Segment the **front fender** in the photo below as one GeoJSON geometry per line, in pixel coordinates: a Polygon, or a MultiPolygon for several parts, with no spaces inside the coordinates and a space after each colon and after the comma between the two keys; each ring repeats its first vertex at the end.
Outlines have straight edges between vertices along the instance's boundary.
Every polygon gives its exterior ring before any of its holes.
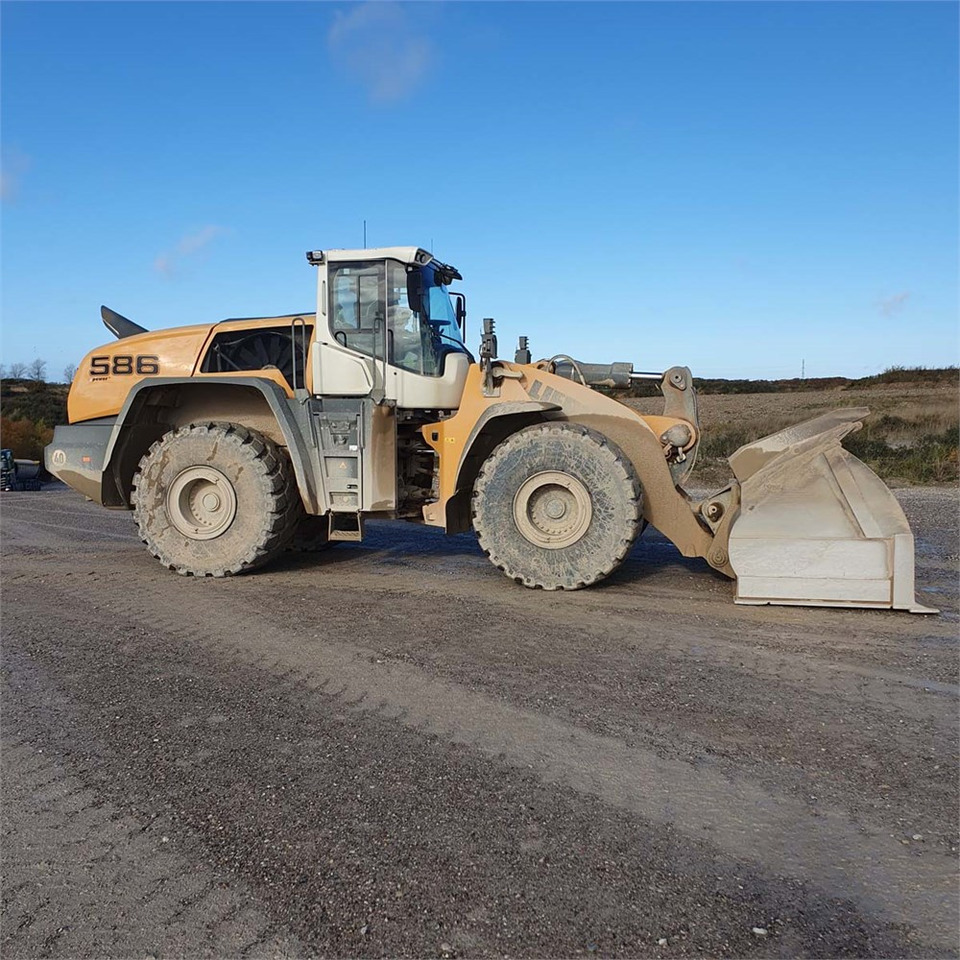
{"type": "Polygon", "coordinates": [[[464,532],[470,528],[469,501],[474,481],[483,462],[496,445],[516,430],[545,418],[546,414],[560,410],[558,403],[530,399],[523,395],[522,399],[492,399],[484,406],[466,412],[462,406],[459,414],[447,420],[425,426],[422,431],[427,442],[439,455],[440,498],[423,508],[425,523],[444,527],[447,533],[464,532]]]}

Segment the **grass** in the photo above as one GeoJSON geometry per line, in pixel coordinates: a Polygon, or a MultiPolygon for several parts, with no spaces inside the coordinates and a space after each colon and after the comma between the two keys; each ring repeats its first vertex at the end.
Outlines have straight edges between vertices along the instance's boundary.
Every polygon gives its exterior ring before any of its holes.
{"type": "Polygon", "coordinates": [[[899,438],[893,442],[883,433],[882,418],[876,423],[867,423],[861,432],[846,439],[845,445],[848,450],[871,467],[878,475],[896,484],[939,484],[956,483],[958,479],[958,446],[960,442],[960,429],[955,425],[938,433],[911,433],[909,441],[903,440],[904,428],[897,427],[899,438]]]}
{"type": "Polygon", "coordinates": [[[888,368],[879,374],[849,382],[851,387],[862,387],[886,384],[922,383],[926,385],[935,384],[956,384],[960,375],[960,369],[957,365],[940,368],[914,367],[907,367],[896,365],[888,368]]]}
{"type": "MultiPolygon", "coordinates": [[[[890,485],[931,484],[956,484],[960,479],[958,452],[960,445],[960,387],[957,368],[941,368],[934,370],[893,368],[874,377],[857,380],[830,379],[830,385],[817,390],[764,390],[751,393],[704,392],[699,395],[700,422],[703,434],[694,480],[706,484],[724,484],[732,477],[726,458],[742,445],[828,411],[844,407],[868,407],[871,411],[861,430],[844,438],[844,447],[867,464],[890,485]]],[[[658,413],[661,401],[646,397],[626,401],[644,413],[658,413]]]]}

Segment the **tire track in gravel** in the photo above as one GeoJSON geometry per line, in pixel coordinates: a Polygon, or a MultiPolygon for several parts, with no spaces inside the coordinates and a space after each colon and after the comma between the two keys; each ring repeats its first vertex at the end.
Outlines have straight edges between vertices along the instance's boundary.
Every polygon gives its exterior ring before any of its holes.
{"type": "MultiPolygon", "coordinates": [[[[316,746],[329,736],[338,751],[362,741],[349,782],[360,791],[383,776],[387,796],[410,809],[394,768],[368,766],[379,740],[406,744],[399,756],[435,763],[434,750],[445,750],[444,778],[484,776],[494,791],[478,809],[460,794],[453,800],[466,825],[444,820],[435,839],[449,851],[470,851],[473,841],[455,833],[516,792],[518,776],[541,783],[532,806],[550,808],[560,796],[579,797],[592,822],[569,805],[548,824],[510,815],[499,829],[534,831],[517,842],[526,850],[563,836],[580,849],[570,871],[591,869],[613,816],[655,825],[633,836],[630,853],[675,866],[683,884],[618,865],[618,896],[579,908],[582,922],[616,914],[624,928],[601,951],[656,954],[656,918],[707,906],[687,934],[669,937],[669,953],[817,955],[955,955],[957,926],[955,903],[936,916],[939,898],[956,890],[956,860],[929,845],[900,846],[872,816],[853,823],[854,797],[871,783],[846,765],[858,762],[856,741],[827,760],[821,775],[839,785],[838,801],[824,812],[790,797],[783,777],[761,780],[742,752],[729,766],[702,754],[685,763],[662,753],[685,736],[696,742],[696,717],[686,714],[654,723],[640,750],[620,730],[604,733],[574,711],[591,689],[613,718],[637,704],[617,696],[613,678],[636,648],[653,674],[674,672],[705,659],[724,723],[737,721],[739,698],[769,684],[777,699],[797,697],[796,717],[809,723],[820,706],[846,703],[847,735],[866,727],[891,736],[891,757],[924,743],[934,726],[955,728],[956,631],[953,620],[882,613],[733,607],[727,582],[714,579],[657,540],[644,544],[622,574],[594,591],[557,597],[520,591],[506,582],[464,537],[450,540],[402,524],[373,525],[363,547],[340,547],[315,568],[295,558],[257,576],[230,581],[187,582],[162,572],[144,555],[127,518],[78,502],[69,520],[102,518],[110,544],[37,530],[4,497],[4,529],[14,518],[18,535],[4,542],[5,609],[47,618],[58,651],[34,637],[30,655],[48,666],[58,658],[59,682],[82,707],[83,749],[69,764],[85,785],[109,774],[127,775],[124,789],[99,781],[121,811],[131,802],[181,828],[192,811],[189,791],[239,790],[199,738],[194,767],[158,753],[156,797],[146,759],[104,761],[113,745],[95,743],[99,695],[112,696],[143,723],[152,715],[166,737],[179,720],[151,700],[167,691],[196,713],[220,697],[236,710],[245,687],[251,719],[237,728],[241,751],[230,751],[235,776],[283,776],[260,752],[276,738],[287,761],[316,762],[316,746]],[[788,888],[800,915],[763,945],[739,935],[727,892],[747,885],[750,901],[735,905],[744,916],[760,907],[784,916],[783,890],[768,878],[772,870],[808,878],[788,888]],[[721,807],[708,811],[733,830],[722,845],[696,825],[700,809],[686,795],[699,790],[703,807],[718,788],[721,807]],[[835,834],[853,854],[873,851],[881,863],[828,862],[835,834]],[[543,677],[504,650],[511,635],[525,643],[525,657],[545,656],[543,677]],[[911,925],[929,923],[913,935],[876,926],[895,918],[897,905],[911,925]],[[764,815],[752,842],[743,836],[752,811],[737,801],[757,802],[764,815]],[[843,891],[852,875],[859,908],[818,891],[843,891]],[[627,890],[655,915],[644,920],[624,907],[627,890]],[[558,684],[567,712],[535,699],[558,684]],[[670,781],[678,782],[683,832],[676,833],[670,781]],[[765,846],[780,817],[794,833],[765,846]],[[97,638],[88,631],[103,621],[125,633],[97,638]],[[807,864],[806,829],[816,836],[813,861],[807,864]],[[731,868],[729,857],[752,856],[758,863],[731,868]],[[557,643],[572,630],[578,639],[567,652],[557,643]],[[192,706],[181,690],[197,681],[192,706]],[[703,884],[715,871],[722,893],[703,884]],[[483,644],[483,655],[466,655],[470,643],[483,644]],[[418,622],[432,643],[414,638],[418,622]]],[[[584,952],[589,942],[563,939],[558,896],[539,901],[553,938],[533,940],[514,929],[503,942],[492,936],[481,905],[458,921],[467,953],[542,952],[584,952]]],[[[231,856],[249,857],[260,841],[250,831],[276,800],[253,794],[222,812],[231,856]]],[[[362,939],[335,929],[326,940],[305,920],[297,931],[335,952],[358,953],[436,950],[435,940],[362,939]]],[[[908,816],[909,804],[937,798],[929,769],[906,767],[892,794],[893,815],[908,816]]],[[[327,887],[282,858],[269,861],[299,905],[302,890],[328,896],[327,887]]],[[[116,749],[152,750],[133,722],[118,721],[116,749]]],[[[279,835],[295,845],[301,812],[288,798],[279,835]]],[[[213,847],[191,820],[193,843],[192,862],[204,863],[213,847]]],[[[276,880],[237,869],[263,896],[276,880]]],[[[769,726],[778,714],[757,701],[758,717],[769,726]]],[[[71,743],[62,730],[48,728],[36,736],[71,743]]],[[[19,631],[5,626],[5,660],[19,631]]],[[[347,804],[327,811],[334,821],[350,816],[347,804]]],[[[51,520],[70,495],[51,499],[51,520]]],[[[272,915],[283,926],[283,904],[275,899],[272,915]]],[[[919,570],[941,566],[929,551],[919,570]]],[[[301,797],[327,786],[314,777],[301,797]]],[[[349,882],[368,884],[373,865],[349,882]]],[[[752,750],[749,729],[736,738],[752,750]]]]}
{"type": "Polygon", "coordinates": [[[281,957],[302,955],[303,947],[294,937],[274,933],[274,922],[251,904],[253,895],[240,881],[227,884],[212,871],[170,849],[153,823],[144,824],[119,808],[69,770],[52,747],[53,736],[35,721],[38,713],[73,720],[67,701],[53,702],[51,682],[44,682],[36,668],[26,669],[21,653],[11,653],[8,643],[4,658],[2,745],[3,802],[0,832],[4,864],[0,955],[9,959],[43,956],[131,957],[148,955],[281,957]]]}
{"type": "MultiPolygon", "coordinates": [[[[956,763],[956,708],[951,686],[926,679],[924,662],[910,658],[913,675],[833,660],[805,649],[806,635],[793,625],[794,646],[770,645],[769,636],[753,627],[737,633],[709,621],[688,624],[683,632],[664,632],[656,622],[631,624],[619,613],[583,621],[572,611],[540,604],[522,614],[491,609],[481,598],[462,596],[451,615],[429,616],[435,602],[416,570],[383,572],[380,581],[356,586],[356,574],[337,574],[333,588],[326,565],[312,566],[298,558],[258,576],[219,581],[173,578],[140,556],[135,577],[178,601],[219,606],[240,618],[261,613],[266,599],[272,625],[295,637],[313,637],[317,609],[326,635],[349,637],[368,658],[402,662],[428,674],[600,734],[636,742],[661,756],[712,767],[721,777],[754,779],[770,791],[842,807],[857,823],[909,835],[919,831],[940,847],[955,843],[955,825],[946,821],[942,812],[956,804],[956,785],[949,776],[956,763]],[[498,626],[492,633],[483,628],[493,615],[498,626]],[[424,620],[422,637],[410,625],[424,620]]],[[[93,577],[76,576],[65,561],[58,575],[78,587],[128,579],[131,570],[104,553],[93,577]]],[[[936,663],[955,663],[956,639],[935,643],[936,663]]],[[[16,560],[5,567],[8,580],[37,577],[16,560]]],[[[929,649],[899,641],[906,650],[929,649]]]]}
{"type": "MultiPolygon", "coordinates": [[[[308,688],[335,694],[358,716],[374,713],[418,732],[471,748],[518,769],[531,770],[544,782],[559,784],[655,823],[668,825],[694,838],[706,838],[729,855],[755,858],[775,873],[815,883],[833,897],[852,897],[866,914],[884,916],[887,922],[912,925],[945,949],[953,949],[958,920],[953,862],[942,854],[905,846],[886,835],[871,834],[850,821],[842,809],[811,809],[791,798],[772,794],[745,780],[732,781],[707,768],[695,768],[546,717],[427,676],[404,664],[371,662],[368,653],[350,644],[327,641],[306,643],[302,634],[278,629],[269,612],[245,609],[242,631],[209,606],[211,598],[199,590],[181,593],[182,607],[172,609],[169,591],[162,582],[140,583],[133,597],[123,582],[99,581],[97,603],[119,616],[180,643],[210,649],[243,665],[295,677],[308,688]]],[[[79,585],[56,585],[54,591],[81,601],[89,590],[79,585]]]]}
{"type": "MultiPolygon", "coordinates": [[[[772,875],[763,866],[723,855],[708,841],[694,839],[562,786],[542,782],[535,774],[362,708],[331,688],[310,690],[297,670],[264,670],[203,643],[191,643],[104,611],[79,597],[60,611],[70,640],[51,646],[33,615],[37,607],[20,598],[21,615],[7,639],[18,652],[8,666],[15,678],[34,677],[36,689],[62,691],[32,712],[43,729],[45,747],[61,754],[119,809],[193,861],[243,882],[273,917],[276,929],[293,931],[312,956],[520,955],[743,956],[938,955],[906,930],[865,914],[845,897],[830,897],[814,885],[772,875]],[[759,923],[769,930],[763,940],[750,932],[759,923]]],[[[194,910],[189,919],[203,938],[203,918],[194,910]]]]}

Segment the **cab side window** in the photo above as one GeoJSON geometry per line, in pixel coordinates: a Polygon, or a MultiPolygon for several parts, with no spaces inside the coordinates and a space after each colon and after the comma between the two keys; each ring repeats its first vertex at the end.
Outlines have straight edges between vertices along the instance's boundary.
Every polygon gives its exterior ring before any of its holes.
{"type": "Polygon", "coordinates": [[[397,367],[424,376],[438,376],[443,374],[442,346],[436,329],[430,318],[430,312],[434,288],[424,297],[422,285],[413,286],[410,282],[411,269],[419,278],[418,267],[411,268],[391,259],[387,264],[387,287],[389,362],[397,367]]]}
{"type": "Polygon", "coordinates": [[[384,265],[380,263],[348,263],[344,264],[331,264],[329,272],[330,306],[330,325],[333,336],[343,346],[370,356],[382,356],[383,325],[386,320],[384,280],[384,265]]]}
{"type": "Polygon", "coordinates": [[[426,326],[418,312],[411,308],[408,295],[407,269],[401,263],[391,260],[387,264],[387,293],[388,315],[389,362],[399,368],[423,375],[424,343],[424,330],[426,326]]]}

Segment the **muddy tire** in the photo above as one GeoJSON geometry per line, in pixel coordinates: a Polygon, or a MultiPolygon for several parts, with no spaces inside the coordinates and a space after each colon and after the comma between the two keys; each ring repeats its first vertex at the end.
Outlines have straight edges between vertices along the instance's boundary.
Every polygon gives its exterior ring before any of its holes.
{"type": "Polygon", "coordinates": [[[330,541],[328,536],[329,530],[329,520],[327,516],[303,515],[296,525],[294,535],[287,547],[288,550],[295,552],[313,553],[325,551],[336,545],[340,541],[330,541]]]}
{"type": "Polygon", "coordinates": [[[642,490],[631,463],[614,444],[595,431],[576,424],[552,422],[527,427],[502,442],[486,460],[476,480],[473,495],[473,523],[481,545],[493,564],[519,583],[548,590],[576,590],[602,580],[620,565],[641,530],[642,490]]]}
{"type": "Polygon", "coordinates": [[[183,575],[224,577],[261,566],[285,549],[303,512],[293,473],[286,457],[269,438],[237,424],[208,422],[188,425],[171,432],[152,445],[140,462],[133,480],[134,515],[141,537],[152,554],[165,566],[183,575]]]}

